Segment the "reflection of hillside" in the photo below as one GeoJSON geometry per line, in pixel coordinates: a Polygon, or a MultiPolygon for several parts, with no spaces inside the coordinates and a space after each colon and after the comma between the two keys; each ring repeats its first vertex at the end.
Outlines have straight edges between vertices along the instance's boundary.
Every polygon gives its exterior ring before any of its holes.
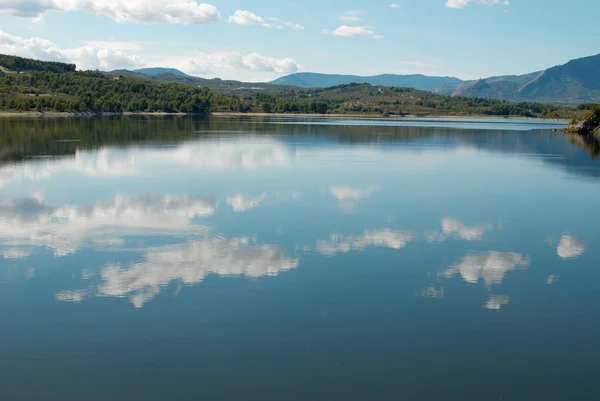
{"type": "MultiPolygon", "coordinates": [[[[144,140],[145,144],[183,141],[246,133],[276,135],[284,142],[291,138],[300,137],[304,141],[315,139],[349,143],[360,143],[373,142],[389,145],[395,142],[426,142],[419,145],[444,147],[467,146],[489,151],[543,156],[543,161],[582,176],[600,177],[600,165],[586,154],[587,149],[593,156],[599,152],[598,145],[578,142],[574,147],[564,134],[547,130],[519,131],[512,128],[498,129],[498,123],[490,124],[490,129],[485,129],[486,123],[477,123],[477,128],[460,128],[386,125],[392,121],[376,120],[370,125],[336,125],[335,120],[321,120],[316,124],[307,124],[315,118],[308,119],[280,117],[246,117],[216,118],[134,116],[109,118],[0,119],[0,158],[3,162],[24,160],[31,156],[73,156],[77,150],[93,149],[105,146],[132,146],[144,140]],[[295,121],[299,124],[289,124],[295,121]]],[[[524,121],[524,129],[536,129],[536,125],[524,121]]],[[[505,127],[513,127],[509,121],[505,127]]],[[[470,125],[457,123],[461,127],[470,125]]]]}

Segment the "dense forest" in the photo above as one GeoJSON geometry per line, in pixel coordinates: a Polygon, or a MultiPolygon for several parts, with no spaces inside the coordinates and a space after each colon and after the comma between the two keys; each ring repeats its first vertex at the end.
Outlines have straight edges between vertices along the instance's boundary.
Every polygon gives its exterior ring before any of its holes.
{"type": "Polygon", "coordinates": [[[408,88],[380,87],[367,84],[351,84],[322,89],[308,89],[286,90],[280,94],[269,94],[259,91],[241,94],[222,93],[192,85],[159,82],[139,77],[113,76],[91,71],[76,71],[74,65],[54,62],[45,62],[9,56],[0,54],[0,111],[121,113],[132,112],[198,113],[217,112],[242,112],[324,114],[425,115],[475,115],[568,118],[576,116],[580,111],[576,109],[528,102],[514,103],[499,100],[444,96],[408,88]]]}
{"type": "Polygon", "coordinates": [[[30,59],[19,57],[0,54],[0,66],[1,66],[7,69],[18,73],[26,71],[52,72],[56,73],[75,72],[76,68],[76,64],[69,64],[57,62],[49,62],[30,59]]]}

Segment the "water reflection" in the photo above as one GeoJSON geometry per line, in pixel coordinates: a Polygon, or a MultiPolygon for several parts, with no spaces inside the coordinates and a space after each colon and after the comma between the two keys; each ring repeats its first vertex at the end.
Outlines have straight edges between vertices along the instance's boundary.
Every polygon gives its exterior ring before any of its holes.
{"type": "Polygon", "coordinates": [[[445,270],[441,274],[442,277],[449,278],[459,274],[466,283],[476,284],[482,279],[487,286],[501,283],[507,272],[519,268],[526,268],[530,262],[529,258],[519,253],[491,251],[482,253],[467,255],[457,264],[445,270]]]}
{"type": "Polygon", "coordinates": [[[316,252],[326,256],[334,256],[340,254],[348,253],[354,251],[363,251],[369,247],[380,247],[398,250],[404,248],[408,242],[415,238],[415,235],[411,233],[394,231],[390,229],[383,229],[379,230],[366,230],[363,235],[357,236],[345,236],[341,234],[332,234],[329,240],[319,240],[316,244],[316,252]]]}
{"type": "Polygon", "coordinates": [[[510,297],[509,296],[501,295],[492,295],[483,307],[490,310],[500,310],[503,306],[508,305],[510,301],[510,297]]]}
{"type": "Polygon", "coordinates": [[[263,193],[260,196],[256,197],[241,194],[237,194],[232,197],[227,197],[227,204],[231,206],[232,210],[235,212],[244,212],[257,207],[267,199],[267,195],[263,193]]]}
{"type": "MultiPolygon", "coordinates": [[[[175,386],[190,399],[272,399],[273,383],[281,384],[277,390],[294,398],[325,399],[362,400],[401,373],[405,399],[420,394],[430,400],[531,399],[541,391],[539,399],[590,398],[589,375],[599,356],[594,347],[598,335],[598,238],[592,218],[600,201],[599,163],[563,136],[527,122],[527,132],[508,129],[496,120],[485,130],[393,126],[360,121],[360,125],[278,124],[276,119],[125,119],[0,121],[0,322],[11,322],[0,329],[0,378],[9,377],[0,386],[7,399],[39,399],[50,393],[63,400],[85,399],[91,387],[105,400],[122,396],[132,401],[168,398],[175,386]],[[548,381],[561,368],[547,363],[551,359],[578,368],[567,377],[548,381]],[[123,379],[130,372],[138,372],[144,387],[123,379]],[[478,377],[478,386],[455,386],[466,377],[478,377]],[[345,385],[360,376],[356,389],[345,385]],[[507,365],[498,362],[499,348],[507,365]],[[443,379],[428,387],[432,377],[443,379]]],[[[393,386],[382,387],[383,399],[398,396],[393,386]]]]}
{"type": "Polygon", "coordinates": [[[571,235],[566,234],[562,236],[560,241],[557,247],[557,255],[563,259],[575,258],[581,255],[585,252],[585,242],[581,239],[571,235]]]}
{"type": "Polygon", "coordinates": [[[428,297],[438,299],[444,299],[445,294],[444,289],[443,287],[439,289],[433,286],[429,286],[429,287],[424,288],[420,291],[420,295],[423,297],[428,297]]]}
{"type": "Polygon", "coordinates": [[[192,285],[202,282],[207,275],[214,274],[225,276],[243,276],[254,278],[265,276],[274,276],[281,272],[293,269],[298,266],[299,260],[286,256],[284,248],[276,245],[257,245],[248,237],[229,238],[214,236],[188,243],[148,248],[144,250],[144,261],[124,267],[119,264],[109,265],[103,268],[100,274],[101,282],[88,290],[64,291],[55,295],[60,301],[78,302],[89,296],[112,297],[127,297],[136,308],[140,308],[159,293],[161,288],[173,281],[178,281],[186,285],[192,285]]]}
{"type": "Polygon", "coordinates": [[[226,171],[253,170],[268,167],[282,167],[291,165],[296,156],[290,148],[272,139],[258,138],[231,138],[227,140],[210,142],[190,142],[166,146],[164,145],[127,148],[114,148],[108,147],[95,150],[76,150],[73,157],[51,158],[32,158],[16,163],[0,165],[0,188],[24,181],[33,181],[46,180],[60,173],[74,172],[86,177],[138,177],[165,168],[180,168],[203,170],[222,170],[226,171]]]}
{"type": "Polygon", "coordinates": [[[11,199],[0,199],[0,245],[11,248],[8,255],[25,256],[31,254],[16,250],[22,247],[47,247],[52,249],[56,257],[72,254],[84,246],[86,240],[91,240],[96,246],[122,244],[122,236],[159,234],[168,235],[179,235],[200,234],[206,231],[206,227],[193,224],[193,219],[207,217],[213,214],[217,206],[215,199],[191,195],[148,195],[144,196],[117,196],[111,200],[90,206],[63,205],[55,206],[47,204],[43,199],[33,198],[11,199]]]}
{"type": "Polygon", "coordinates": [[[442,242],[451,237],[463,240],[471,241],[480,240],[484,237],[485,233],[494,229],[494,225],[490,224],[479,224],[470,226],[465,224],[458,219],[452,218],[444,218],[441,223],[441,231],[436,231],[425,233],[429,242],[442,242]]]}

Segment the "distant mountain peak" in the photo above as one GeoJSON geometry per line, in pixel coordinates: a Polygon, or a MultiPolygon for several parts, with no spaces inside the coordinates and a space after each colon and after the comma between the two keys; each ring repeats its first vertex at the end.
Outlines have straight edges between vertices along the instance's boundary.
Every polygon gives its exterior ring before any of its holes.
{"type": "Polygon", "coordinates": [[[513,101],[533,101],[556,104],[571,105],[600,102],[600,54],[572,60],[566,63],[537,72],[518,76],[507,76],[493,77],[485,79],[486,86],[478,80],[462,83],[453,94],[459,96],[491,98],[513,101]]]}
{"type": "Polygon", "coordinates": [[[384,74],[373,76],[365,76],[301,72],[282,77],[271,82],[272,85],[293,86],[305,88],[324,88],[353,83],[367,83],[373,85],[391,87],[408,87],[416,89],[429,91],[437,93],[448,94],[452,93],[463,81],[457,78],[451,77],[444,77],[428,76],[420,74],[401,75],[393,74],[384,74]]]}
{"type": "Polygon", "coordinates": [[[133,72],[151,76],[168,73],[173,75],[185,77],[189,77],[189,75],[177,69],[173,68],[155,67],[145,68],[133,70],[133,72]]]}

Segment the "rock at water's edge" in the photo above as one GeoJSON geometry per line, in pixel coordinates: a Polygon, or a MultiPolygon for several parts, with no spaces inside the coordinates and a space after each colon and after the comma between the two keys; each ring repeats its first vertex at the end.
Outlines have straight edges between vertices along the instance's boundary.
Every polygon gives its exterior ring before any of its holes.
{"type": "Polygon", "coordinates": [[[574,121],[565,128],[565,131],[573,133],[577,133],[581,135],[593,135],[600,138],[600,108],[591,113],[583,119],[574,121]]]}

